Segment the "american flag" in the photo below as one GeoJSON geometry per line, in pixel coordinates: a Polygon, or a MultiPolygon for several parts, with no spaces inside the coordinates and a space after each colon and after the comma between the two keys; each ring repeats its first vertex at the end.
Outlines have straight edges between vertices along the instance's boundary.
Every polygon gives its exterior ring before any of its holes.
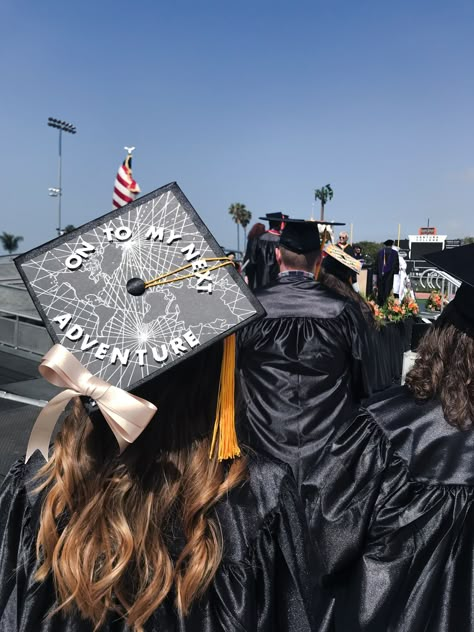
{"type": "Polygon", "coordinates": [[[122,207],[135,199],[140,190],[139,186],[132,176],[132,155],[128,154],[119,168],[115,179],[113,197],[113,206],[116,208],[122,207]]]}

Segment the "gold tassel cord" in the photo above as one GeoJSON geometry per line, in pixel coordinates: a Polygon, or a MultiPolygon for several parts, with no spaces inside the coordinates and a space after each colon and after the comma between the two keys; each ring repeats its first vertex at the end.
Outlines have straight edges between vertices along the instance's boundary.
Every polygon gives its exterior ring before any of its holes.
{"type": "Polygon", "coordinates": [[[322,263],[324,249],[327,241],[327,229],[324,229],[322,242],[320,248],[321,253],[320,257],[316,266],[315,275],[315,279],[318,280],[319,275],[322,263]]]}
{"type": "Polygon", "coordinates": [[[215,422],[209,457],[213,457],[216,444],[218,442],[218,460],[221,461],[237,457],[241,455],[235,427],[235,365],[236,343],[235,335],[230,335],[224,341],[224,347],[221,368],[219,388],[215,422]]]}
{"type": "MultiPolygon", "coordinates": [[[[160,285],[168,284],[181,281],[195,276],[193,273],[178,277],[169,279],[167,278],[184,270],[188,269],[192,266],[192,262],[185,265],[172,271],[165,273],[149,281],[145,282],[145,288],[154,287],[160,285]]],[[[228,258],[206,258],[205,262],[216,261],[221,261],[222,263],[203,270],[203,271],[210,272],[228,265],[235,265],[234,261],[228,258]]]]}

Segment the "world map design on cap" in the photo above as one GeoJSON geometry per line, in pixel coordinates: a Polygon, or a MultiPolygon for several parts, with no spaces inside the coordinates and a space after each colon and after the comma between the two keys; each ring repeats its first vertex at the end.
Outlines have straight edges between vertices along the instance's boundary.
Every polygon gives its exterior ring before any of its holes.
{"type": "Polygon", "coordinates": [[[348,254],[343,250],[335,245],[331,244],[326,247],[325,251],[327,255],[331,257],[341,264],[353,271],[359,273],[362,267],[362,263],[358,260],[348,254]]]}
{"type": "Polygon", "coordinates": [[[107,214],[16,258],[15,262],[53,341],[64,346],[94,375],[122,389],[131,390],[216,341],[227,336],[264,313],[262,308],[176,183],[171,183],[121,208],[107,214]]]}

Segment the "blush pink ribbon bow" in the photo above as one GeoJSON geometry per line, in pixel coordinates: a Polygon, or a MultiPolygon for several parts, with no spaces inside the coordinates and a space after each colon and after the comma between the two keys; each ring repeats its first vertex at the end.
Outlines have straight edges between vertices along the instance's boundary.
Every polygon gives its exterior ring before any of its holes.
{"type": "Polygon", "coordinates": [[[47,461],[50,441],[56,422],[70,400],[78,395],[89,396],[94,400],[110,427],[118,443],[121,453],[135,441],[151,420],[157,409],[153,404],[112,385],[93,375],[62,345],[56,344],[44,356],[39,367],[40,374],[52,384],[66,389],[51,399],[41,412],[34,425],[29,440],[26,455],[27,462],[35,450],[39,449],[47,461]]]}

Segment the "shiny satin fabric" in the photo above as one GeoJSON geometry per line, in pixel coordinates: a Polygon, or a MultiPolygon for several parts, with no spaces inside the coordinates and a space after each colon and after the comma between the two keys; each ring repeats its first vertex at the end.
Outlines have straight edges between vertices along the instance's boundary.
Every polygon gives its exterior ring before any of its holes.
{"type": "Polygon", "coordinates": [[[403,356],[404,352],[410,350],[413,327],[413,318],[408,318],[402,321],[389,323],[380,327],[381,329],[369,328],[369,340],[371,351],[371,361],[369,369],[371,390],[375,393],[389,388],[395,384],[400,384],[403,362],[403,356]]]}
{"type": "Polygon", "coordinates": [[[325,589],[318,594],[316,611],[319,632],[453,632],[474,630],[474,432],[457,430],[446,423],[439,401],[417,404],[405,387],[396,387],[376,399],[343,429],[332,445],[328,446],[322,460],[303,485],[311,534],[318,555],[317,574],[325,589]]]}
{"type": "Polygon", "coordinates": [[[258,238],[256,242],[254,252],[255,270],[254,289],[264,288],[275,281],[279,272],[279,267],[276,261],[275,250],[279,243],[280,235],[267,231],[258,238]]]}
{"type": "MultiPolygon", "coordinates": [[[[303,509],[291,474],[282,466],[261,458],[254,458],[249,463],[249,480],[217,504],[216,511],[224,541],[223,561],[206,596],[194,605],[189,616],[183,619],[178,616],[171,595],[158,609],[144,627],[146,632],[318,632],[312,621],[315,590],[312,556],[303,509]]],[[[31,478],[44,461],[37,451],[26,465],[21,461],[17,462],[3,484],[0,495],[0,632],[93,632],[93,626],[78,615],[47,617],[55,602],[52,579],[39,584],[33,578],[36,562],[35,544],[42,498],[33,494],[31,478]]],[[[112,614],[100,632],[129,632],[127,625],[112,614]]],[[[179,554],[179,538],[175,538],[173,556],[179,554]]]]}
{"type": "Polygon", "coordinates": [[[327,441],[331,439],[341,423],[349,417],[353,409],[368,392],[367,366],[368,362],[367,325],[357,304],[328,290],[312,279],[299,276],[288,276],[278,280],[276,284],[256,294],[267,312],[267,317],[239,332],[238,343],[238,366],[244,403],[239,429],[241,439],[257,451],[268,454],[290,464],[299,484],[313,466],[327,441]]]}
{"type": "Polygon", "coordinates": [[[258,237],[248,239],[246,250],[243,262],[244,274],[247,278],[249,288],[253,290],[257,289],[257,251],[258,237]]]}
{"type": "Polygon", "coordinates": [[[394,276],[399,273],[399,262],[398,253],[390,247],[385,247],[378,252],[377,259],[377,301],[380,306],[383,306],[393,289],[394,276]]]}

